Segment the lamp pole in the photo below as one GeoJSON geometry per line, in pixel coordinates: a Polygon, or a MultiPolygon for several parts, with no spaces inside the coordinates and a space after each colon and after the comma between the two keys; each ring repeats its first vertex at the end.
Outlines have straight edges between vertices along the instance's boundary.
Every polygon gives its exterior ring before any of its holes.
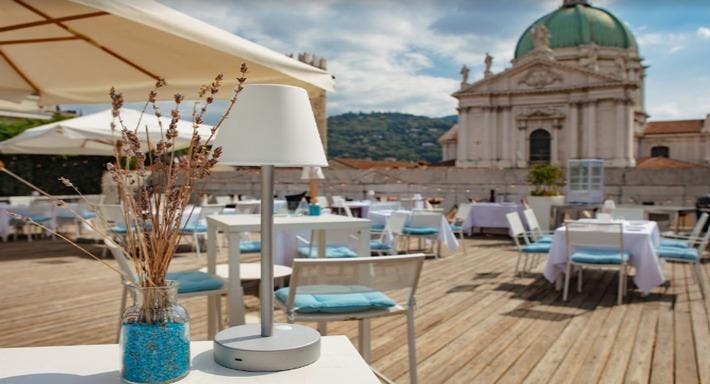
{"type": "Polygon", "coordinates": [[[274,165],[262,165],[261,170],[262,176],[261,195],[261,275],[259,291],[260,295],[261,337],[267,337],[272,336],[273,330],[273,257],[272,249],[273,241],[273,189],[274,165]]]}

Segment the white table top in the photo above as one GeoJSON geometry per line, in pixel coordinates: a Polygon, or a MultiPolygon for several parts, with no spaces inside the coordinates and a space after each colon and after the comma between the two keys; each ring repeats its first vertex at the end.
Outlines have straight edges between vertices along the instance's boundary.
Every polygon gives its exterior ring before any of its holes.
{"type": "MultiPolygon", "coordinates": [[[[380,384],[368,366],[345,336],[326,336],[321,339],[321,358],[312,365],[288,371],[261,373],[231,370],[220,366],[214,362],[212,352],[212,341],[191,342],[192,365],[190,374],[178,383],[190,383],[209,384],[213,383],[300,384],[336,383],[341,384],[380,384]]],[[[15,384],[96,384],[109,383],[114,384],[120,382],[120,362],[118,345],[114,344],[52,347],[9,348],[0,348],[0,383],[15,384]]]]}
{"type": "MultiPolygon", "coordinates": [[[[261,268],[260,263],[240,263],[240,278],[242,281],[255,280],[260,280],[261,276],[261,268]]],[[[292,268],[282,265],[274,264],[273,277],[274,279],[286,277],[292,275],[292,268]]],[[[218,264],[216,267],[216,274],[224,279],[229,279],[229,264],[218,264]]],[[[208,272],[207,267],[199,269],[203,272],[208,272]]]]}
{"type": "MultiPolygon", "coordinates": [[[[318,216],[274,216],[274,230],[303,229],[348,229],[369,228],[371,222],[366,219],[327,214],[318,216]]],[[[247,215],[212,215],[207,218],[209,224],[217,225],[223,227],[227,227],[231,232],[260,231],[260,215],[252,214],[247,215]]]]}

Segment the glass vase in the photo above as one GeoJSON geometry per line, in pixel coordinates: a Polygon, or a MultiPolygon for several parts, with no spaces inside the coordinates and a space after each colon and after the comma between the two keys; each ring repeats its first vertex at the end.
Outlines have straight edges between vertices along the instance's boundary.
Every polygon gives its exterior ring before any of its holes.
{"type": "Polygon", "coordinates": [[[173,281],[166,281],[166,285],[158,287],[144,287],[132,284],[127,285],[133,299],[133,304],[122,313],[120,347],[122,368],[121,376],[124,383],[171,383],[184,377],[189,373],[190,361],[190,337],[189,316],[186,310],[176,302],[178,284],[173,281]]]}

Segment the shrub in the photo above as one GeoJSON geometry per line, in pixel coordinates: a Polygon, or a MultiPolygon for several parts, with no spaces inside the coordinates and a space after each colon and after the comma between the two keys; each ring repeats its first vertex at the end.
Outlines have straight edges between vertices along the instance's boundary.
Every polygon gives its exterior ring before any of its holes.
{"type": "Polygon", "coordinates": [[[535,188],[531,193],[532,196],[554,196],[559,195],[559,189],[564,183],[564,172],[560,166],[552,164],[535,164],[530,168],[528,176],[528,183],[534,186],[535,188]]]}

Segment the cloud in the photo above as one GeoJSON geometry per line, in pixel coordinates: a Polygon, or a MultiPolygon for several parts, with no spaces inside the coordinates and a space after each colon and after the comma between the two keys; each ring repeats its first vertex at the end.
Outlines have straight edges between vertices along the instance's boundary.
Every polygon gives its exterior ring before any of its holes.
{"type": "Polygon", "coordinates": [[[696,32],[699,37],[705,39],[710,39],[710,28],[702,26],[698,28],[696,32]]]}
{"type": "Polygon", "coordinates": [[[455,114],[456,100],[449,95],[457,89],[460,80],[459,69],[462,64],[469,65],[472,80],[482,77],[484,56],[487,51],[495,57],[493,69],[498,72],[509,65],[517,39],[527,25],[546,12],[559,6],[559,0],[503,0],[496,2],[452,0],[444,3],[419,0],[404,2],[394,0],[358,2],[341,0],[319,1],[292,0],[288,3],[271,0],[257,1],[243,0],[232,2],[213,0],[197,2],[186,0],[160,0],[165,4],[282,53],[311,52],[328,60],[328,70],[336,76],[336,92],[328,94],[328,113],[335,114],[350,111],[398,111],[434,116],[455,114]]]}

